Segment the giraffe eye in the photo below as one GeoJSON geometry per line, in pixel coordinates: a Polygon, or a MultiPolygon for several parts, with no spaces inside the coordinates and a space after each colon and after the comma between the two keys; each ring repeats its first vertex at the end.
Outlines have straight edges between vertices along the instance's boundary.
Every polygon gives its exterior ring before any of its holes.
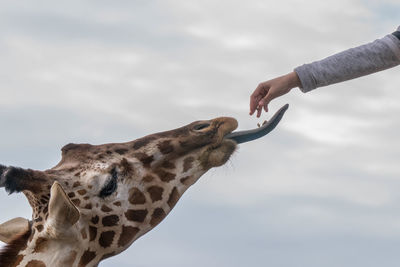
{"type": "Polygon", "coordinates": [[[197,131],[204,129],[209,127],[211,125],[208,123],[203,123],[195,125],[193,129],[197,131]]]}
{"type": "Polygon", "coordinates": [[[105,185],[100,192],[99,196],[103,198],[104,198],[110,195],[114,192],[115,192],[117,188],[117,184],[118,174],[115,168],[114,167],[111,171],[111,177],[105,185]]]}

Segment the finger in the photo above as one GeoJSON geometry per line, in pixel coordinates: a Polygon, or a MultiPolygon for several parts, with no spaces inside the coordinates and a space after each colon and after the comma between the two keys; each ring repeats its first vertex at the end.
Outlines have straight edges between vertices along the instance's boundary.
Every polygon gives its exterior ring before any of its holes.
{"type": "Polygon", "coordinates": [[[256,101],[252,96],[250,99],[250,110],[249,115],[253,115],[254,111],[255,113],[256,107],[256,101]]]}
{"type": "Polygon", "coordinates": [[[250,99],[250,115],[252,115],[255,111],[256,110],[258,101],[263,97],[257,92],[257,88],[251,96],[250,99]]]}
{"type": "Polygon", "coordinates": [[[268,91],[267,85],[266,87],[263,83],[260,83],[254,91],[250,97],[250,110],[249,114],[251,115],[254,114],[255,110],[257,109],[258,103],[267,93],[268,91]]]}
{"type": "Polygon", "coordinates": [[[257,118],[259,118],[261,114],[262,110],[262,108],[258,107],[257,108],[257,118]]]}
{"type": "Polygon", "coordinates": [[[265,112],[268,112],[268,106],[271,100],[275,98],[271,92],[270,92],[259,102],[259,106],[262,108],[264,108],[265,112]]]}
{"type": "Polygon", "coordinates": [[[262,105],[263,103],[262,108],[264,108],[265,112],[268,112],[268,105],[270,101],[270,97],[268,97],[268,94],[263,100],[262,105]]]}
{"type": "Polygon", "coordinates": [[[263,96],[261,95],[255,95],[255,97],[254,95],[252,99],[251,97],[250,111],[250,115],[251,115],[256,111],[258,104],[259,101],[261,100],[263,96]]]}
{"type": "Polygon", "coordinates": [[[263,109],[264,107],[265,112],[268,112],[268,103],[264,103],[263,109]]]}

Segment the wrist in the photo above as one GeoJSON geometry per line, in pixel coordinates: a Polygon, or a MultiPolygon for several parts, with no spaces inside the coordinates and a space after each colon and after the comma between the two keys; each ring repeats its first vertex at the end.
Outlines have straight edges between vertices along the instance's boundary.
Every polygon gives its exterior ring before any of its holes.
{"type": "Polygon", "coordinates": [[[289,89],[292,89],[296,87],[300,87],[301,86],[301,82],[296,72],[292,71],[294,72],[289,73],[286,75],[285,75],[287,80],[288,84],[287,83],[289,89]]]}

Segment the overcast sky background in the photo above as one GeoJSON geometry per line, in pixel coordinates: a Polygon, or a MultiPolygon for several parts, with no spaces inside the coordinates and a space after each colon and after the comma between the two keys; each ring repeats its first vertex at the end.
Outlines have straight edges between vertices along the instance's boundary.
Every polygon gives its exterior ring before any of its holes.
{"type": "MultiPolygon", "coordinates": [[[[0,1],[0,160],[2,164],[42,170],[53,167],[60,160],[60,148],[69,142],[97,144],[132,140],[147,134],[176,128],[196,120],[229,115],[239,120],[239,129],[250,129],[272,115],[264,115],[259,119],[248,116],[249,96],[259,82],[287,73],[295,67],[374,40],[394,31],[400,23],[400,5],[398,0],[328,0],[234,1],[230,0],[174,1],[79,1],[0,1]]],[[[137,241],[124,253],[102,262],[100,266],[192,266],[229,267],[250,266],[309,267],[398,266],[400,241],[400,143],[398,135],[400,128],[400,68],[395,68],[381,73],[303,94],[297,89],[272,103],[270,107],[271,113],[287,102],[291,106],[277,129],[265,138],[242,146],[226,166],[209,171],[187,192],[167,218],[155,229],[137,241]]],[[[0,222],[19,216],[30,218],[31,210],[22,193],[8,196],[5,191],[0,190],[0,222]]]]}

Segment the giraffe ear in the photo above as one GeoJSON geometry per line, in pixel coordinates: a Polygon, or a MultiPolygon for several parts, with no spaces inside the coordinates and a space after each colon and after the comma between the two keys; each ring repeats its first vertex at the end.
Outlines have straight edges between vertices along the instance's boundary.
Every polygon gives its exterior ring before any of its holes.
{"type": "Polygon", "coordinates": [[[0,225],[0,241],[7,243],[9,243],[16,238],[22,234],[26,233],[29,229],[29,221],[24,218],[19,217],[12,219],[0,225]]]}
{"type": "Polygon", "coordinates": [[[49,224],[55,231],[56,234],[62,232],[67,229],[73,225],[79,220],[80,214],[78,209],[74,205],[66,194],[61,185],[57,181],[53,183],[51,189],[51,193],[49,203],[49,215],[48,220],[49,224]]]}

